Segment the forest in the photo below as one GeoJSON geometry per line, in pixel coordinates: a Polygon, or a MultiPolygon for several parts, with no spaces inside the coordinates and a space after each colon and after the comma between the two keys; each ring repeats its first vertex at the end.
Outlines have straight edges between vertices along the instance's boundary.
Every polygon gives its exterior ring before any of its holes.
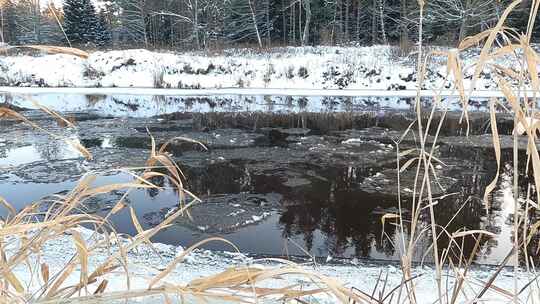
{"type": "MultiPolygon", "coordinates": [[[[194,50],[204,49],[208,50],[235,47],[258,47],[320,45],[362,45],[385,44],[399,45],[403,51],[414,45],[419,23],[418,0],[178,0],[113,0],[104,2],[89,0],[65,0],[61,5],[43,0],[2,0],[0,4],[1,42],[12,45],[39,44],[73,46],[100,49],[117,49],[137,47],[151,49],[194,50]]],[[[425,3],[423,19],[424,43],[435,45],[453,46],[467,36],[492,27],[510,1],[506,0],[432,0],[425,3]]],[[[508,18],[508,24],[520,31],[524,31],[529,17],[530,1],[523,1],[508,18]]]]}

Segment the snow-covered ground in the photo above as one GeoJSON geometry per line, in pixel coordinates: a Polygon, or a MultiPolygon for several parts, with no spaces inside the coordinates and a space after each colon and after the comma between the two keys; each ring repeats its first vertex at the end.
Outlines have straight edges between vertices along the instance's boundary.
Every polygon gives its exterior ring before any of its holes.
{"type": "MultiPolygon", "coordinates": [[[[370,47],[293,47],[273,49],[265,53],[256,52],[248,49],[227,50],[218,54],[155,52],[140,49],[119,51],[95,52],[87,59],[62,54],[33,56],[16,56],[0,57],[0,85],[9,86],[88,87],[118,87],[209,88],[339,89],[367,89],[381,91],[416,90],[415,55],[400,56],[398,48],[387,46],[372,46],[370,47]]],[[[433,88],[438,89],[443,88],[447,71],[444,55],[433,59],[427,72],[425,89],[433,88]]],[[[481,76],[477,89],[485,89],[495,87],[495,83],[487,70],[481,76]]],[[[474,51],[462,55],[463,66],[467,67],[474,56],[474,51]]],[[[465,77],[465,87],[471,81],[465,77]]],[[[473,71],[468,69],[465,76],[470,75],[473,71]]]]}
{"type": "MultiPolygon", "coordinates": [[[[298,265],[299,269],[334,278],[348,288],[356,288],[370,295],[376,289],[378,294],[384,288],[384,295],[401,284],[402,273],[397,264],[369,264],[352,260],[353,261],[328,264],[315,264],[311,263],[298,265]]],[[[178,264],[162,283],[168,283],[183,286],[194,280],[219,273],[231,267],[249,266],[269,269],[284,266],[276,261],[250,258],[239,253],[227,252],[214,252],[206,250],[197,250],[187,256],[183,262],[178,264]]],[[[142,245],[128,253],[130,289],[137,290],[148,288],[150,281],[178,256],[183,252],[184,248],[154,243],[154,251],[147,245],[142,245]]],[[[77,253],[72,237],[68,234],[49,241],[42,248],[39,262],[49,265],[51,277],[64,269],[67,264],[77,253]]],[[[431,266],[416,266],[412,274],[415,279],[417,303],[434,303],[437,299],[435,272],[431,266]]],[[[458,303],[472,300],[494,273],[496,268],[475,266],[469,273],[458,303]]],[[[499,275],[494,283],[495,288],[491,289],[481,298],[489,303],[509,302],[508,294],[496,290],[498,287],[513,293],[515,280],[513,270],[505,269],[499,275]]],[[[313,286],[309,278],[293,275],[279,279],[268,279],[256,287],[274,288],[297,284],[306,288],[313,286]]],[[[17,266],[13,271],[17,278],[28,286],[28,291],[37,291],[40,285],[39,272],[32,274],[27,267],[30,263],[17,266]]],[[[104,277],[108,282],[106,292],[126,290],[126,273],[122,270],[116,270],[104,277]]],[[[109,248],[101,248],[94,251],[89,260],[89,271],[91,272],[111,255],[118,251],[114,246],[109,248]]],[[[518,290],[527,284],[534,275],[519,271],[517,281],[518,290]]],[[[78,232],[85,238],[89,247],[93,242],[95,235],[90,229],[77,228],[78,232]]],[[[313,297],[314,303],[336,303],[335,299],[326,294],[313,297]]],[[[64,284],[67,286],[79,282],[80,276],[79,270],[75,270],[64,284]]],[[[450,289],[454,280],[454,272],[447,269],[444,274],[443,287],[448,279],[450,289]]],[[[11,242],[8,237],[6,249],[8,253],[17,247],[18,242],[11,242]]],[[[523,299],[529,294],[528,290],[522,293],[523,299]]],[[[399,295],[396,291],[394,301],[399,295]]],[[[34,255],[30,260],[38,258],[34,255]]],[[[160,297],[156,302],[164,300],[160,297]]],[[[145,299],[145,304],[151,299],[145,299]]]]}

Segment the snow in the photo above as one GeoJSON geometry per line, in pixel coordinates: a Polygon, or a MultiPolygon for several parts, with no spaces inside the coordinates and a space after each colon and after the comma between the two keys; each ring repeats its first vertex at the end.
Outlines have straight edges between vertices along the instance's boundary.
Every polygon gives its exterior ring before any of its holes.
{"type": "MultiPolygon", "coordinates": [[[[401,284],[402,273],[398,265],[364,262],[356,260],[335,262],[330,255],[324,264],[310,263],[298,265],[299,269],[335,278],[348,288],[355,287],[369,294],[376,288],[378,278],[387,279],[386,291],[401,284]]],[[[183,286],[195,279],[215,274],[234,266],[251,266],[265,269],[284,266],[274,260],[250,258],[236,252],[216,252],[198,249],[188,255],[182,263],[177,264],[173,271],[162,282],[183,286]]],[[[151,279],[155,276],[177,257],[184,252],[184,248],[160,244],[153,244],[154,250],[147,245],[142,245],[127,253],[131,289],[146,289],[151,279]]],[[[66,264],[77,252],[70,234],[65,234],[45,243],[39,262],[48,264],[51,276],[63,270],[66,264]]],[[[415,266],[412,272],[412,276],[419,276],[415,280],[417,303],[433,303],[437,298],[435,272],[431,266],[415,266]]],[[[464,291],[470,301],[482,288],[483,283],[489,280],[495,269],[487,266],[473,266],[470,270],[464,291]]],[[[37,291],[39,287],[39,272],[32,274],[25,266],[21,265],[13,269],[14,274],[24,283],[29,285],[30,291],[37,291]]],[[[311,285],[310,280],[296,275],[286,276],[284,280],[271,279],[261,283],[258,287],[281,287],[285,284],[303,284],[306,288],[311,285]]],[[[116,271],[104,276],[109,282],[106,292],[126,290],[126,275],[121,271],[116,271]]],[[[100,247],[91,256],[89,262],[89,271],[93,270],[111,255],[119,250],[115,245],[108,248],[100,247]]],[[[504,269],[494,282],[497,287],[512,291],[514,287],[514,274],[512,269],[504,269]]],[[[491,303],[508,302],[508,297],[501,293],[489,290],[483,299],[491,303]]],[[[89,246],[98,240],[91,237],[102,237],[85,228],[77,228],[89,246]]],[[[535,275],[519,270],[517,280],[518,288],[522,288],[535,275]]],[[[21,244],[11,237],[5,241],[8,257],[21,244]]],[[[314,296],[317,303],[335,303],[336,300],[325,294],[314,296]]],[[[76,269],[66,281],[65,285],[77,283],[81,275],[76,269]]],[[[445,268],[443,275],[443,287],[447,279],[451,288],[453,280],[452,272],[445,268]]],[[[90,290],[94,289],[102,280],[98,280],[90,290]]],[[[38,259],[38,255],[32,255],[29,260],[38,259]]],[[[127,239],[120,239],[127,245],[127,239]]],[[[521,296],[525,297],[528,292],[524,292],[521,296]]],[[[152,299],[147,299],[143,302],[147,303],[152,299]]],[[[378,283],[380,288],[383,283],[378,283]]],[[[461,294],[461,300],[465,300],[461,294]]]]}
{"type": "MultiPolygon", "coordinates": [[[[91,53],[87,60],[68,55],[16,56],[0,57],[0,68],[4,75],[0,80],[4,85],[15,86],[81,87],[118,87],[151,88],[158,86],[166,88],[200,88],[211,89],[224,88],[305,89],[312,88],[337,90],[338,89],[388,91],[416,90],[416,80],[414,62],[408,57],[399,57],[397,48],[388,46],[352,47],[292,47],[272,49],[265,53],[257,53],[248,49],[226,50],[219,54],[156,52],[140,49],[91,53]]],[[[446,66],[441,58],[430,68],[426,77],[427,89],[443,88],[446,66]]],[[[494,87],[494,81],[487,75],[478,81],[478,89],[488,89],[494,87]]],[[[466,53],[463,66],[467,66],[474,54],[466,53]]],[[[470,85],[470,79],[465,78],[465,86],[470,85]]],[[[474,71],[467,71],[468,75],[474,71]]]]}
{"type": "Polygon", "coordinates": [[[11,83],[27,83],[46,84],[53,87],[59,87],[86,86],[91,84],[85,79],[84,75],[87,68],[87,63],[85,59],[69,55],[57,54],[55,55],[49,55],[42,57],[21,56],[5,57],[0,60],[0,65],[2,68],[3,74],[7,81],[11,83]]]}

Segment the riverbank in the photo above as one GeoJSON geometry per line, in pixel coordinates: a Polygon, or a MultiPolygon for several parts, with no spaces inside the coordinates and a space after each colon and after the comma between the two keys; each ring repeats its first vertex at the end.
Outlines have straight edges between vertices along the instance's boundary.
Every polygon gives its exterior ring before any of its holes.
{"type": "MultiPolygon", "coordinates": [[[[256,52],[250,49],[226,50],[218,54],[155,52],[140,49],[120,51],[92,52],[87,59],[64,54],[31,56],[27,55],[0,57],[0,70],[4,73],[0,78],[0,86],[77,87],[127,87],[150,88],[205,89],[228,88],[305,89],[314,88],[328,90],[337,90],[346,89],[353,90],[400,91],[416,89],[416,74],[414,56],[401,56],[398,48],[387,46],[372,46],[370,47],[292,47],[271,49],[265,52],[256,52]]],[[[423,89],[453,89],[446,81],[447,73],[445,56],[433,56],[426,74],[423,89]]],[[[464,68],[464,85],[468,88],[473,71],[469,66],[476,53],[470,51],[461,55],[464,68]]],[[[477,84],[477,89],[489,90],[496,87],[491,70],[486,68],[477,84]]],[[[498,61],[499,66],[505,66],[505,59],[503,55],[498,61]]],[[[447,51],[448,49],[432,48],[434,50],[447,51]]]]}
{"type": "MultiPolygon", "coordinates": [[[[397,288],[390,296],[392,290],[401,285],[403,275],[398,265],[361,262],[351,260],[318,264],[310,263],[294,264],[294,269],[331,277],[352,290],[361,291],[378,299],[386,298],[387,302],[391,296],[394,300],[399,296],[403,300],[407,295],[406,290],[397,288]]],[[[177,264],[161,283],[179,286],[189,286],[195,280],[214,275],[233,267],[269,270],[289,266],[275,261],[248,257],[240,253],[203,250],[196,250],[186,256],[183,262],[177,264]]],[[[184,248],[155,243],[152,248],[147,245],[141,245],[127,253],[127,272],[130,278],[130,289],[134,292],[147,289],[151,281],[155,277],[184,252],[184,248]]],[[[70,235],[64,235],[49,241],[43,247],[39,257],[41,262],[48,265],[51,276],[61,272],[70,259],[77,256],[77,250],[70,235]]],[[[437,301],[438,296],[434,289],[436,285],[434,268],[430,266],[417,266],[412,271],[416,288],[417,303],[433,303],[437,301]]],[[[486,293],[482,296],[482,300],[492,303],[506,302],[512,298],[503,291],[513,292],[515,275],[512,268],[502,270],[486,293]]],[[[495,268],[486,266],[474,266],[468,271],[466,287],[458,298],[458,302],[473,299],[482,289],[485,284],[495,272],[495,268]]],[[[318,286],[308,278],[300,275],[283,275],[281,279],[271,278],[256,286],[260,288],[278,288],[298,284],[302,290],[308,290],[318,286]]],[[[118,247],[113,245],[96,249],[89,258],[88,265],[89,272],[93,271],[111,255],[118,252],[118,247]]],[[[120,269],[101,277],[108,282],[105,292],[126,290],[126,272],[120,269]]],[[[18,277],[20,281],[33,287],[28,289],[39,294],[39,272],[32,275],[21,265],[14,269],[13,273],[18,277]]],[[[77,232],[84,238],[88,246],[96,243],[100,236],[87,229],[77,227],[77,232]]],[[[318,303],[335,303],[337,299],[328,294],[323,293],[302,298],[318,303]]],[[[443,285],[451,295],[455,275],[452,269],[444,269],[443,285]]],[[[522,289],[534,275],[518,270],[517,286],[522,289]]],[[[76,284],[80,278],[80,269],[76,269],[66,278],[65,285],[76,284]]],[[[140,298],[145,303],[162,303],[163,296],[140,298]]],[[[32,261],[38,260],[38,255],[32,255],[27,258],[32,261]]],[[[217,288],[212,292],[224,294],[224,289],[217,288]]],[[[96,288],[99,282],[88,285],[89,289],[96,288]]],[[[9,256],[10,250],[16,247],[6,247],[9,256]]]]}

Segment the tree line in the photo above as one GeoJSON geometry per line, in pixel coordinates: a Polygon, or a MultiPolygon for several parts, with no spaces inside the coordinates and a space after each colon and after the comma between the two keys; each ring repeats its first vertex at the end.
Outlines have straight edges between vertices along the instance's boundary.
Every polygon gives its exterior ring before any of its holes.
{"type": "MultiPolygon", "coordinates": [[[[47,0],[0,0],[0,38],[2,42],[12,44],[46,44],[117,48],[134,47],[180,49],[209,49],[236,46],[256,46],[260,47],[310,45],[343,45],[398,44],[405,50],[415,43],[419,12],[417,0],[115,0],[104,2],[95,2],[91,0],[64,0],[62,7],[41,3],[47,0]]],[[[511,0],[428,0],[425,7],[424,38],[429,44],[454,45],[465,37],[493,26],[511,0]]],[[[510,16],[510,24],[521,32],[526,25],[532,0],[523,2],[510,16]]]]}

